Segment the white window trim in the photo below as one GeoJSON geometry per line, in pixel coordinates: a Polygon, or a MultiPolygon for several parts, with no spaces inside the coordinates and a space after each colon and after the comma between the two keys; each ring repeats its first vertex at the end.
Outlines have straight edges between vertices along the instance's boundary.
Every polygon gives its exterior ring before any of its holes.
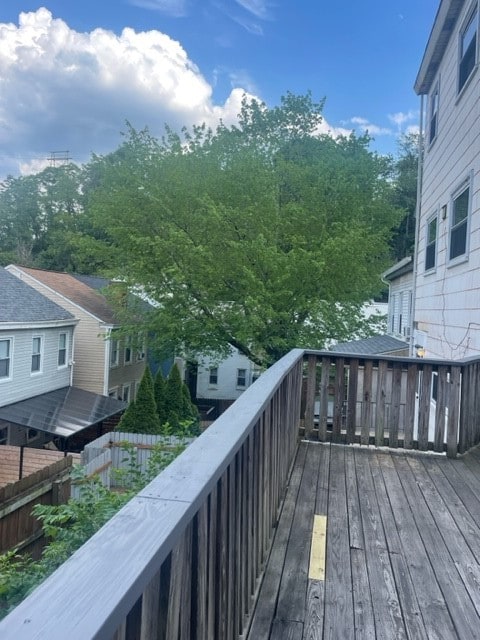
{"type": "Polygon", "coordinates": [[[61,331],[58,335],[57,361],[57,369],[64,369],[68,367],[69,361],[69,333],[66,331],[61,331]],[[59,357],[61,349],[60,348],[60,336],[65,335],[65,364],[59,364],[59,357]]]}
{"type": "Polygon", "coordinates": [[[243,389],[247,388],[248,384],[247,385],[248,381],[247,375],[248,377],[248,371],[246,368],[240,367],[241,368],[237,368],[236,375],[236,388],[239,389],[243,389]],[[239,383],[239,371],[243,371],[245,372],[244,376],[245,382],[243,385],[239,383]]]}
{"type": "Polygon", "coordinates": [[[425,258],[423,268],[424,266],[424,273],[427,275],[435,273],[437,267],[438,247],[439,225],[440,218],[438,209],[429,217],[426,222],[425,235],[425,258]],[[429,236],[429,224],[434,220],[436,220],[435,250],[435,256],[434,265],[428,268],[426,267],[427,249],[430,244],[428,240],[429,236]]]}
{"type": "Polygon", "coordinates": [[[472,207],[473,185],[473,171],[470,171],[468,177],[461,182],[451,194],[450,201],[450,212],[448,229],[447,254],[447,266],[452,267],[464,262],[468,261],[470,248],[470,231],[472,207]],[[453,212],[454,202],[467,188],[469,191],[468,208],[467,212],[466,227],[466,232],[465,253],[450,259],[451,238],[453,218],[453,212]]]}
{"type": "Polygon", "coordinates": [[[110,342],[109,355],[109,364],[110,368],[114,368],[119,366],[120,344],[119,338],[115,338],[111,333],[109,338],[110,342]],[[114,352],[113,345],[115,341],[117,345],[116,352],[116,356],[115,360],[112,361],[112,355],[114,352]]]}
{"type": "Polygon", "coordinates": [[[13,367],[14,345],[14,336],[1,336],[0,341],[5,341],[5,340],[10,342],[9,357],[9,372],[8,376],[0,377],[0,384],[11,381],[13,378],[13,367]]]}
{"type": "Polygon", "coordinates": [[[440,98],[440,78],[438,78],[429,96],[428,101],[428,147],[430,148],[435,142],[438,136],[439,126],[439,120],[440,98]],[[435,94],[437,97],[436,113],[435,124],[435,134],[432,139],[431,135],[432,113],[431,109],[432,105],[432,99],[435,94]]]}
{"type": "Polygon", "coordinates": [[[216,388],[218,387],[218,383],[219,371],[218,366],[216,367],[209,367],[208,372],[208,383],[210,388],[216,388]],[[211,378],[211,374],[212,370],[216,370],[216,377],[217,381],[212,383],[211,378]]]}
{"type": "Polygon", "coordinates": [[[471,4],[469,9],[458,33],[457,71],[457,97],[456,102],[459,100],[470,84],[473,77],[479,65],[479,9],[477,0],[471,4]],[[477,12],[476,27],[476,40],[475,63],[469,75],[465,80],[461,88],[460,86],[460,65],[462,58],[462,38],[471,20],[472,14],[476,11],[477,12]]]}
{"type": "Polygon", "coordinates": [[[33,334],[32,337],[31,365],[30,372],[31,376],[37,376],[43,374],[43,368],[44,346],[44,334],[33,334]],[[33,342],[36,338],[40,340],[40,350],[37,354],[33,352],[33,342]],[[33,357],[36,355],[40,356],[39,367],[36,371],[32,369],[33,365],[33,357]]]}
{"type": "Polygon", "coordinates": [[[109,388],[108,392],[108,396],[113,398],[118,399],[118,386],[111,388],[109,388]]]}
{"type": "Polygon", "coordinates": [[[130,402],[132,398],[131,395],[132,387],[132,383],[124,383],[122,386],[122,400],[125,402],[130,402]],[[129,399],[125,400],[124,395],[126,389],[128,389],[128,398],[129,399]]]}

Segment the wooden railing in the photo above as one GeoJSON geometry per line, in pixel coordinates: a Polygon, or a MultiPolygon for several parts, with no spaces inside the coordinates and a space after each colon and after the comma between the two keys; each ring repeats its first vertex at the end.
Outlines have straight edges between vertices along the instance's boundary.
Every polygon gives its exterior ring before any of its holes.
{"type": "Polygon", "coordinates": [[[305,437],[342,443],[356,443],[410,449],[445,451],[450,458],[480,443],[480,360],[447,361],[413,358],[366,356],[308,351],[305,354],[306,363],[303,410],[305,437]]]}
{"type": "Polygon", "coordinates": [[[54,640],[127,639],[234,639],[246,630],[258,583],[272,539],[298,441],[303,361],[303,350],[294,350],[270,369],[179,457],[0,623],[1,640],[43,639],[54,640]]]}
{"type": "Polygon", "coordinates": [[[104,639],[233,640],[246,632],[257,588],[271,542],[296,449],[300,425],[306,437],[332,441],[425,450],[430,448],[453,457],[479,442],[480,361],[453,362],[387,357],[358,356],[295,349],[260,377],[214,424],[80,549],[0,623],[1,640],[77,640],[104,639]]]}

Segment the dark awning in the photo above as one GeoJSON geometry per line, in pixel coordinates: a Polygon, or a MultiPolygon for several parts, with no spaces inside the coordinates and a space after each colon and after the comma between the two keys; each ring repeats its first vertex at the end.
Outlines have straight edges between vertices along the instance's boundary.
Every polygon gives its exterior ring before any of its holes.
{"type": "Polygon", "coordinates": [[[113,398],[100,395],[73,387],[66,387],[61,389],[43,394],[18,402],[0,408],[0,421],[6,421],[27,428],[31,428],[65,438],[69,437],[82,430],[118,413],[126,408],[126,403],[113,398]]]}

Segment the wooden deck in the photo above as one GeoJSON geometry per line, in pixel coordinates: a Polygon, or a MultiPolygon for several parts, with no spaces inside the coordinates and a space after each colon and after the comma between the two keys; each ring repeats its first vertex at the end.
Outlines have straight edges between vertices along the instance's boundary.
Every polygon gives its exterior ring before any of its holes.
{"type": "Polygon", "coordinates": [[[441,456],[415,453],[386,452],[369,448],[301,442],[250,630],[249,640],[358,639],[479,639],[480,633],[480,450],[475,449],[461,459],[451,460],[441,456]],[[327,515],[325,580],[310,579],[308,574],[314,514],[327,515]]]}

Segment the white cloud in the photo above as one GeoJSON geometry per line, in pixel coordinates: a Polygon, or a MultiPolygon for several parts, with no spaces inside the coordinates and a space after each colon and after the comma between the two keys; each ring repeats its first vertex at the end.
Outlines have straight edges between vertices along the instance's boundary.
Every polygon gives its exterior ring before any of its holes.
{"type": "Polygon", "coordinates": [[[181,17],[186,15],[186,0],[128,0],[128,3],[134,6],[150,10],[158,11],[176,17],[181,17]]]}
{"type": "Polygon", "coordinates": [[[77,33],[60,19],[54,19],[48,9],[42,8],[35,12],[20,14],[19,26],[0,23],[0,176],[37,166],[38,158],[46,158],[53,149],[68,149],[74,161],[85,161],[93,150],[97,153],[108,152],[118,145],[127,120],[136,128],[149,127],[153,134],[161,134],[165,122],[173,127],[203,122],[213,125],[221,117],[227,124],[233,121],[238,112],[242,96],[254,83],[241,87],[241,75],[231,79],[235,87],[224,105],[214,105],[212,98],[212,88],[178,42],[158,31],[137,33],[131,28],[124,29],[120,35],[99,28],[87,33],[77,33]]]}
{"type": "Polygon", "coordinates": [[[354,127],[359,129],[363,133],[367,133],[372,136],[388,135],[392,135],[392,130],[388,128],[379,126],[369,122],[369,120],[365,118],[357,116],[353,116],[348,122],[355,126],[354,127]]]}
{"type": "Polygon", "coordinates": [[[258,18],[263,19],[268,19],[268,4],[263,0],[236,0],[236,2],[246,10],[254,15],[258,18]]]}
{"type": "Polygon", "coordinates": [[[420,129],[419,125],[411,125],[406,128],[405,133],[406,135],[410,135],[410,134],[414,135],[418,135],[420,133],[420,129]]]}
{"type": "Polygon", "coordinates": [[[251,34],[254,35],[263,36],[263,29],[261,25],[257,23],[239,16],[233,16],[232,14],[231,18],[238,24],[251,34]]]}
{"type": "Polygon", "coordinates": [[[398,131],[402,131],[402,129],[404,124],[413,120],[417,120],[419,115],[418,111],[409,110],[408,112],[398,112],[393,114],[389,114],[388,117],[391,122],[397,126],[398,131]]]}

